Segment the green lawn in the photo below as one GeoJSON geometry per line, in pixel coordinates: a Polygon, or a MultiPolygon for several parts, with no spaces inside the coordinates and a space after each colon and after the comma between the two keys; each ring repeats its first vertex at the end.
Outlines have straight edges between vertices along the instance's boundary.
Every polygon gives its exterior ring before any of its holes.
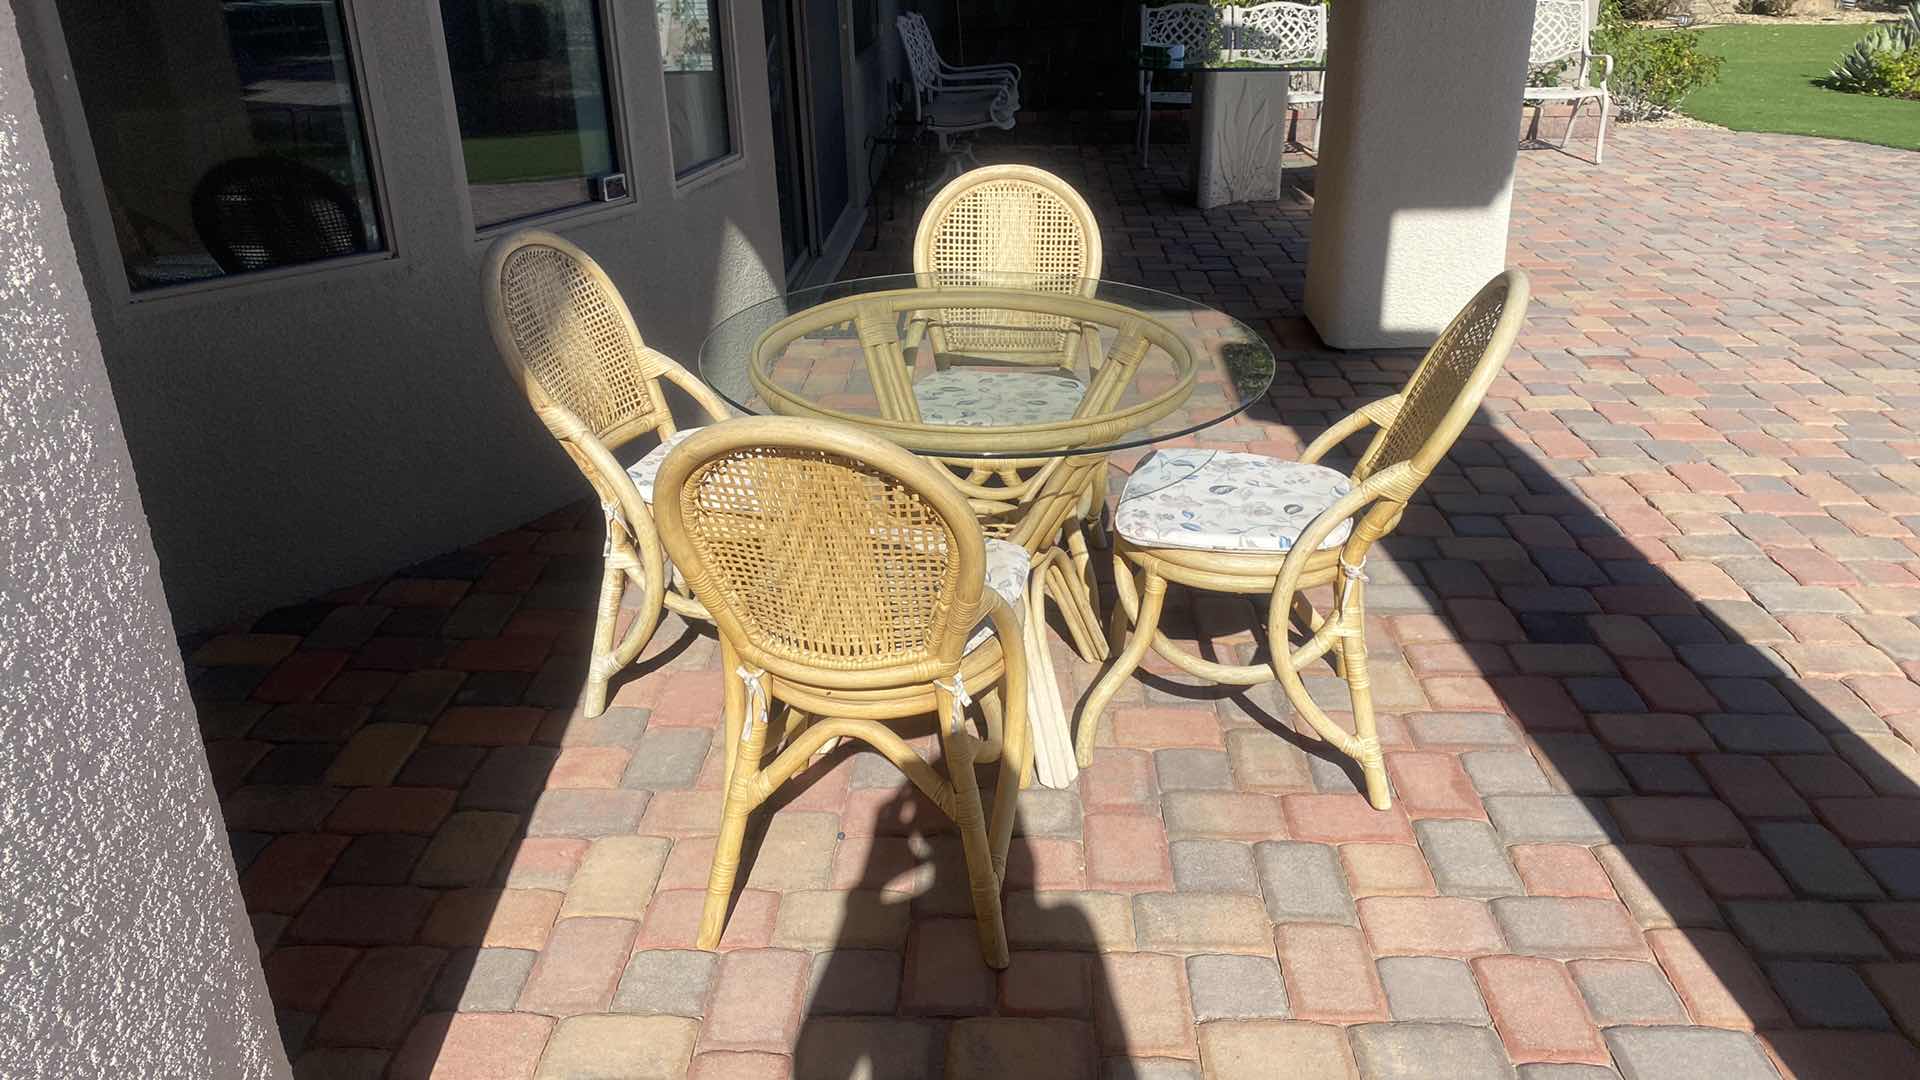
{"type": "Polygon", "coordinates": [[[1815,135],[1920,150],[1920,102],[1832,91],[1814,84],[1868,28],[1857,25],[1740,25],[1704,28],[1703,47],[1726,58],[1717,83],[1686,98],[1681,110],[1692,117],[1736,130],[1815,135]]]}

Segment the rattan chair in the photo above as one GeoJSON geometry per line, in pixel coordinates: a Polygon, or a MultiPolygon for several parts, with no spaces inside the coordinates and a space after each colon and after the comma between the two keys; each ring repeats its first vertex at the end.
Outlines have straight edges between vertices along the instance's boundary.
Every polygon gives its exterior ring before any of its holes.
{"type": "Polygon", "coordinates": [[[657,626],[663,606],[689,618],[705,620],[707,611],[681,586],[676,588],[649,511],[656,475],[672,446],[696,429],[678,429],[663,391],[663,380],[683,390],[714,421],[730,415],[722,399],[673,360],[645,344],[614,283],[584,251],[557,235],[526,229],[497,240],[487,256],[483,279],[488,324],[501,356],[537,414],[586,477],[600,501],[606,521],[605,564],[582,709],[588,717],[604,712],[609,679],[638,656],[657,626]],[[615,638],[623,594],[630,581],[645,597],[623,637],[615,638]],[[631,467],[621,466],[614,453],[634,440],[651,433],[660,443],[631,467]]]}
{"type": "Polygon", "coordinates": [[[725,684],[726,795],[697,945],[714,949],[722,935],[749,814],[834,738],[858,738],[882,753],[959,826],[985,961],[1003,969],[1009,958],[1000,899],[1018,789],[1029,762],[1022,628],[1013,606],[1021,603],[1028,567],[1026,553],[1015,545],[984,539],[968,502],[932,464],[883,439],[843,425],[784,417],[755,417],[710,427],[688,438],[669,455],[658,477],[664,497],[656,507],[661,536],[694,592],[704,600],[720,633],[725,684]],[[944,777],[888,723],[933,714],[943,748],[944,777]],[[992,821],[985,818],[974,765],[998,757],[992,821]],[[785,747],[764,764],[772,703],[786,704],[785,747]],[[992,699],[986,737],[974,735],[964,709],[973,692],[992,699]]]}
{"type": "Polygon", "coordinates": [[[351,192],[322,171],[290,159],[267,156],[239,158],[217,164],[198,181],[191,197],[191,211],[196,233],[214,261],[229,274],[261,270],[369,251],[370,243],[360,210],[351,192]]]}
{"type": "Polygon", "coordinates": [[[1114,517],[1116,586],[1115,632],[1130,621],[1132,634],[1085,701],[1076,740],[1079,762],[1089,764],[1101,713],[1150,648],[1182,671],[1215,684],[1251,686],[1278,679],[1289,701],[1326,742],[1361,765],[1368,799],[1379,810],[1391,805],[1368,678],[1363,602],[1365,561],[1372,546],[1396,526],[1411,499],[1468,424],[1502,366],[1524,318],[1530,288],[1523,272],[1510,269],[1486,285],[1447,326],[1400,393],[1372,402],[1330,427],[1294,463],[1252,454],[1197,450],[1161,451],[1142,461],[1125,486],[1114,517]],[[1168,584],[1240,594],[1270,594],[1268,663],[1228,666],[1176,647],[1157,627],[1168,584]],[[1312,700],[1300,672],[1330,652],[1350,691],[1353,731],[1342,728],[1312,700]],[[1314,463],[1369,424],[1381,427],[1348,476],[1314,463]],[[1332,586],[1332,608],[1323,616],[1304,597],[1304,590],[1332,586]],[[1305,641],[1294,649],[1289,635],[1296,619],[1305,641]]]}

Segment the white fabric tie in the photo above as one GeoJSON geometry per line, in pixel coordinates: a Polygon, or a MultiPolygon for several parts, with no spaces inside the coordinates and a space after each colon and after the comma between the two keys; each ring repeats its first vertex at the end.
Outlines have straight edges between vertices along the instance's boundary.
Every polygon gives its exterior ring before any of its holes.
{"type": "Polygon", "coordinates": [[[736,674],[743,680],[747,693],[748,714],[741,735],[743,745],[749,740],[756,724],[764,724],[767,720],[768,702],[764,679],[765,669],[749,668],[743,665],[736,668],[736,674]]]}
{"type": "Polygon", "coordinates": [[[952,733],[958,734],[962,729],[964,722],[964,710],[973,703],[966,688],[962,673],[957,669],[951,683],[935,680],[934,685],[950,694],[952,702],[950,722],[952,733]]]}
{"type": "Polygon", "coordinates": [[[616,526],[624,531],[626,526],[623,514],[617,501],[607,500],[602,500],[601,505],[607,526],[607,530],[603,543],[603,557],[610,555],[613,549],[613,533],[616,526]]]}
{"type": "Polygon", "coordinates": [[[1350,564],[1343,560],[1339,563],[1342,574],[1349,580],[1363,582],[1370,580],[1364,572],[1365,559],[1358,564],[1350,564]]]}

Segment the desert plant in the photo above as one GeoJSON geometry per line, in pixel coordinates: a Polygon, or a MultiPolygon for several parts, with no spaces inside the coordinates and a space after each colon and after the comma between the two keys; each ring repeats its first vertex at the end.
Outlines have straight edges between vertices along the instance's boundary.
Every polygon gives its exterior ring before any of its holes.
{"type": "Polygon", "coordinates": [[[1740,11],[1751,14],[1779,17],[1793,15],[1800,0],[1742,0],[1737,6],[1740,11]]]}
{"type": "Polygon", "coordinates": [[[1855,43],[1821,83],[1831,89],[1879,96],[1914,97],[1920,94],[1920,22],[1920,0],[1911,0],[1905,8],[1903,21],[1877,27],[1855,43]]]}
{"type": "Polygon", "coordinates": [[[1622,19],[1639,22],[1660,20],[1674,13],[1674,9],[1678,6],[1674,0],[1619,0],[1619,8],[1622,19]]]}
{"type": "Polygon", "coordinates": [[[1593,36],[1594,51],[1613,55],[1616,65],[1609,85],[1623,120],[1652,119],[1672,113],[1687,95],[1718,78],[1722,58],[1702,50],[1700,34],[1692,30],[1647,28],[1633,25],[1623,14],[1622,0],[1604,0],[1593,36]]]}

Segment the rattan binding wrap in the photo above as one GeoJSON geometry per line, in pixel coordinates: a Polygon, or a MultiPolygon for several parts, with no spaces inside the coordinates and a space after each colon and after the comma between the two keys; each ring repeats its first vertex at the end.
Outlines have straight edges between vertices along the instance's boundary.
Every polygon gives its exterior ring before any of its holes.
{"type": "Polygon", "coordinates": [[[574,244],[548,233],[526,229],[501,238],[490,248],[483,273],[483,291],[490,332],[506,366],[539,417],[588,480],[607,515],[606,561],[582,706],[587,717],[605,710],[609,679],[641,653],[665,606],[689,618],[706,619],[705,610],[693,598],[669,589],[667,566],[648,507],[614,452],[645,434],[664,440],[677,430],[661,384],[673,382],[715,422],[729,415],[722,399],[670,358],[646,346],[616,287],[594,260],[574,244]],[[623,637],[615,641],[622,596],[629,581],[646,597],[623,637]]]}
{"type": "Polygon", "coordinates": [[[1086,697],[1076,736],[1080,764],[1089,764],[1102,712],[1150,649],[1186,673],[1219,684],[1248,686],[1278,680],[1290,704],[1329,745],[1360,763],[1370,803],[1385,810],[1391,799],[1375,722],[1367,663],[1364,612],[1365,563],[1372,546],[1396,526],[1409,502],[1467,426],[1501,369],[1525,318],[1530,288],[1524,272],[1509,269],[1482,288],[1439,336],[1401,393],[1370,403],[1333,425],[1304,450],[1299,460],[1313,463],[1371,424],[1381,428],[1352,471],[1352,490],[1310,522],[1284,554],[1138,546],[1116,535],[1114,561],[1120,620],[1132,628],[1123,648],[1086,697]],[[1243,594],[1268,594],[1269,662],[1245,665],[1221,664],[1177,646],[1157,628],[1169,584],[1243,594]],[[1309,695],[1301,671],[1330,653],[1351,697],[1352,730],[1337,724],[1309,695]],[[1306,601],[1305,590],[1331,585],[1333,606],[1323,614],[1306,601]],[[1331,548],[1320,545],[1349,519],[1355,523],[1347,540],[1331,548]]]}

